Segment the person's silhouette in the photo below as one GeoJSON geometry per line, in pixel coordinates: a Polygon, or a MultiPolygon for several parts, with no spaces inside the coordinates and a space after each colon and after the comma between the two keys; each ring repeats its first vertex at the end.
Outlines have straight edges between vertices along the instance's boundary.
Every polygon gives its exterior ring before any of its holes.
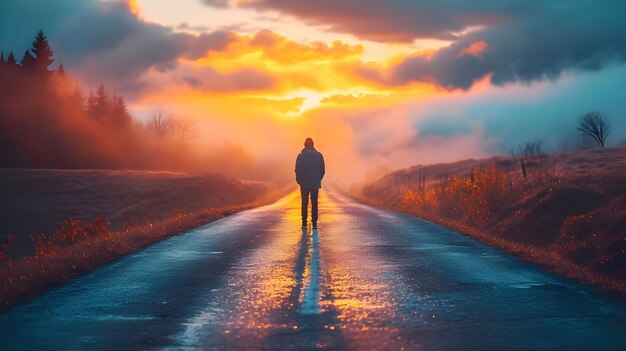
{"type": "Polygon", "coordinates": [[[314,148],[314,143],[311,138],[307,138],[304,143],[304,148],[297,157],[295,166],[296,180],[300,186],[302,205],[301,211],[302,215],[302,228],[306,228],[307,222],[309,195],[311,199],[311,210],[312,224],[313,228],[317,228],[318,214],[318,196],[321,185],[321,181],[325,174],[325,166],[324,159],[321,153],[314,148]]]}

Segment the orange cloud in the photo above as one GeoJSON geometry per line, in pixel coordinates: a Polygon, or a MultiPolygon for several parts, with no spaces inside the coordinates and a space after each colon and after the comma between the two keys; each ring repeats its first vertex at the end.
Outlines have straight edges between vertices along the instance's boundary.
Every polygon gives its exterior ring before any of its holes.
{"type": "Polygon", "coordinates": [[[180,98],[192,104],[202,100],[202,105],[213,112],[220,111],[229,116],[256,113],[276,118],[280,120],[309,114],[313,111],[331,109],[346,111],[355,108],[379,108],[440,93],[440,89],[433,85],[419,82],[399,86],[389,86],[384,79],[367,79],[358,69],[368,68],[380,75],[385,75],[389,67],[398,60],[381,63],[363,63],[363,46],[336,41],[330,43],[318,42],[298,42],[270,31],[261,31],[249,36],[231,31],[220,36],[222,40],[219,49],[212,49],[197,59],[186,56],[179,57],[175,69],[158,72],[153,71],[148,72],[151,79],[149,85],[157,88],[146,94],[144,101],[174,101],[180,98]]]}
{"type": "Polygon", "coordinates": [[[141,9],[139,4],[138,1],[139,0],[125,0],[125,2],[127,5],[130,13],[137,15],[139,14],[141,9]]]}
{"type": "Polygon", "coordinates": [[[459,52],[458,55],[459,57],[465,55],[469,55],[478,57],[482,56],[483,52],[488,48],[488,44],[484,41],[476,41],[469,46],[459,52]]]}
{"type": "MultiPolygon", "coordinates": [[[[318,41],[312,42],[298,42],[265,29],[250,36],[231,31],[221,36],[228,39],[220,49],[211,50],[201,57],[196,59],[184,56],[178,59],[178,67],[171,71],[162,72],[163,84],[152,84],[161,87],[175,86],[167,92],[176,95],[189,89],[212,94],[227,95],[235,99],[239,99],[247,104],[255,104],[262,100],[265,105],[275,106],[270,110],[292,117],[326,105],[341,108],[353,106],[382,105],[402,99],[414,99],[424,95],[426,84],[420,83],[392,88],[399,91],[409,91],[416,94],[402,94],[391,97],[390,88],[382,82],[364,78],[357,70],[362,66],[373,66],[380,72],[384,72],[387,64],[391,65],[395,62],[363,64],[364,47],[360,45],[353,45],[338,41],[327,43],[318,41]],[[346,98],[340,103],[341,95],[346,98]]],[[[438,92],[433,86],[428,93],[438,92]]]]}
{"type": "Polygon", "coordinates": [[[363,54],[363,47],[359,45],[352,45],[336,40],[329,44],[318,41],[307,43],[299,43],[267,30],[262,30],[253,35],[244,35],[233,32],[230,33],[230,42],[221,50],[208,52],[206,56],[194,61],[198,65],[209,65],[215,68],[226,68],[242,64],[252,64],[269,68],[280,68],[284,70],[296,69],[316,62],[320,63],[324,61],[343,62],[347,60],[359,60],[363,54]]]}
{"type": "Polygon", "coordinates": [[[253,47],[261,48],[263,52],[264,58],[285,64],[294,64],[305,61],[334,60],[343,60],[362,56],[364,48],[360,45],[350,45],[337,40],[328,44],[318,41],[307,44],[298,43],[268,30],[264,30],[257,33],[249,39],[248,43],[253,47]]]}

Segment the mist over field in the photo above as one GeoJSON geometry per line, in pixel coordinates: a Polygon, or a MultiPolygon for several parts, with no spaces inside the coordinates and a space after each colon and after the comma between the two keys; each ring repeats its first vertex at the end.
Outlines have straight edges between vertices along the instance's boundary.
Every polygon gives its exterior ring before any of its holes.
{"type": "Polygon", "coordinates": [[[620,0],[436,0],[19,0],[0,3],[0,338],[3,349],[176,349],[359,350],[486,349],[623,350],[626,343],[626,82],[626,1],[620,0]]]}
{"type": "MultiPolygon", "coordinates": [[[[578,149],[580,142],[576,127],[579,117],[590,111],[601,111],[613,123],[609,145],[617,145],[626,139],[625,103],[621,96],[626,79],[621,25],[611,19],[624,5],[616,0],[599,7],[590,2],[511,6],[469,5],[453,8],[446,2],[428,8],[420,3],[366,4],[361,12],[335,14],[323,5],[314,11],[306,0],[288,6],[271,1],[233,2],[189,1],[176,7],[161,1],[57,1],[44,3],[29,0],[2,5],[12,15],[1,22],[0,47],[6,55],[13,50],[18,62],[36,32],[43,28],[55,53],[51,69],[62,63],[72,83],[53,83],[69,95],[79,86],[84,98],[103,83],[108,94],[123,97],[133,124],[149,124],[155,113],[179,118],[194,130],[185,147],[154,140],[154,136],[133,132],[119,142],[120,135],[109,135],[91,121],[77,121],[77,112],[61,104],[58,121],[44,121],[70,133],[65,151],[87,139],[93,141],[81,156],[80,167],[144,168],[205,171],[282,183],[292,180],[294,158],[306,137],[313,137],[329,163],[328,181],[345,185],[361,181],[378,169],[390,169],[506,154],[527,142],[541,140],[545,150],[552,152],[578,149]],[[598,26],[581,14],[594,13],[612,25],[598,26]],[[529,33],[551,33],[546,39],[520,40],[529,33]],[[201,13],[214,14],[210,25],[204,25],[201,13]],[[425,20],[415,22],[411,14],[425,20]],[[305,24],[297,19],[307,15],[305,24]],[[554,28],[555,21],[565,24],[554,28]]],[[[19,107],[49,106],[56,96],[38,102],[27,89],[22,96],[13,96],[19,107]]],[[[29,157],[49,166],[71,162],[45,155],[45,150],[32,150],[29,157]]],[[[48,143],[64,144],[49,134],[48,143]]]]}

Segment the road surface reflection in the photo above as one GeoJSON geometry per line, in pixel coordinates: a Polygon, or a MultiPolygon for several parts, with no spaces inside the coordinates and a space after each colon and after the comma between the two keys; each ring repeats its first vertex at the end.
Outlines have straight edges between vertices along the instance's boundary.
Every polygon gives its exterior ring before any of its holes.
{"type": "Polygon", "coordinates": [[[240,213],[154,245],[77,279],[30,302],[0,314],[2,350],[41,349],[187,349],[292,350],[331,349],[368,350],[465,349],[622,349],[626,342],[626,308],[624,303],[544,271],[447,229],[413,217],[360,205],[336,193],[322,191],[320,198],[320,230],[300,229],[299,193],[293,193],[272,205],[240,213]]]}

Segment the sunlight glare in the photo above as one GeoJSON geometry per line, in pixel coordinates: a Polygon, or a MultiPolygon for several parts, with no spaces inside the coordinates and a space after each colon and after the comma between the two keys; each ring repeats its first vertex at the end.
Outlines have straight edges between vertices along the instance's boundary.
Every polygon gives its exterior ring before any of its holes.
{"type": "Polygon", "coordinates": [[[295,114],[299,115],[307,111],[318,107],[321,105],[321,101],[324,99],[324,95],[321,94],[314,91],[306,91],[302,96],[304,99],[297,113],[295,114]]]}

